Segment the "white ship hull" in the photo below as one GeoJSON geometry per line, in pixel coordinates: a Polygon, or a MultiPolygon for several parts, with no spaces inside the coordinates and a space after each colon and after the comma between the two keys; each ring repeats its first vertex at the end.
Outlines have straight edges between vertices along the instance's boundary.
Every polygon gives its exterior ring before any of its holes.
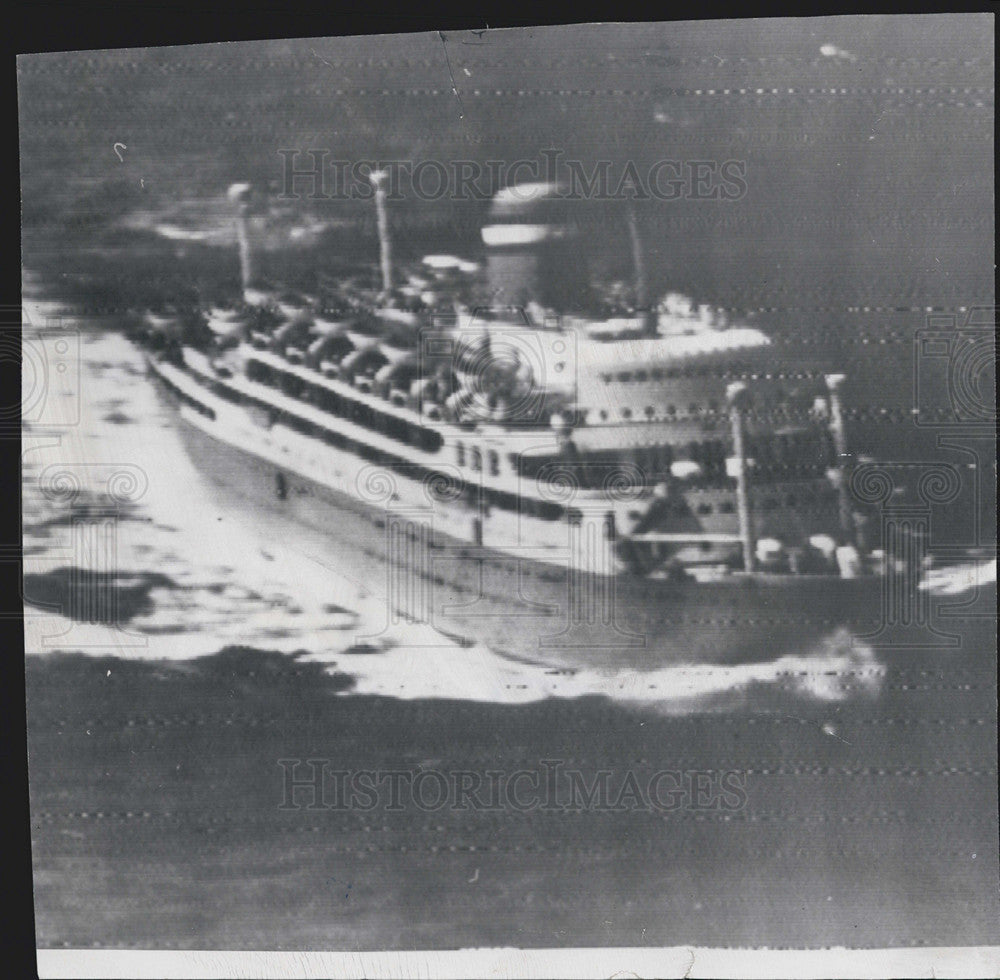
{"type": "MultiPolygon", "coordinates": [[[[181,403],[182,431],[191,456],[227,502],[250,508],[279,533],[288,533],[305,552],[353,579],[370,594],[384,598],[387,620],[423,619],[450,635],[484,643],[511,657],[567,668],[586,666],[650,670],[669,664],[723,664],[769,660],[788,652],[807,653],[834,638],[841,643],[878,634],[883,586],[877,578],[846,579],[827,575],[775,576],[734,574],[715,581],[680,581],[631,574],[617,569],[588,571],[575,564],[570,541],[565,548],[477,546],[455,531],[471,522],[461,501],[420,508],[407,507],[405,494],[390,501],[388,492],[401,481],[386,471],[386,485],[362,487],[361,473],[380,475],[376,467],[347,453],[276,426],[254,432],[231,424],[234,412],[253,425],[249,412],[227,405],[229,424],[181,403]],[[331,478],[317,478],[316,456],[323,456],[331,478]]],[[[151,368],[162,377],[163,367],[151,360],[151,368]]]]}

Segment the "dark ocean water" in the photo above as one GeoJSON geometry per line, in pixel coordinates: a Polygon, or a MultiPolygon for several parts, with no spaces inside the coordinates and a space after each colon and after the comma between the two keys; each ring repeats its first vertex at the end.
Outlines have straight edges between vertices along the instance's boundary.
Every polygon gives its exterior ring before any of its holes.
{"type": "MultiPolygon", "coordinates": [[[[619,25],[345,39],[337,38],[43,55],[19,61],[20,144],[26,225],[60,230],[69,252],[112,218],[137,208],[173,210],[194,196],[194,208],[208,213],[234,179],[281,191],[289,152],[300,170],[308,166],[307,150],[326,151],[328,164],[371,160],[477,164],[488,174],[487,160],[502,161],[501,175],[531,180],[530,169],[512,170],[515,160],[543,162],[543,151],[559,152],[562,178],[573,160],[590,173],[597,161],[607,160],[614,188],[630,161],[644,183],[654,162],[737,161],[746,164],[746,192],[733,201],[695,199],[686,184],[677,200],[637,200],[653,292],[671,288],[722,306],[777,308],[796,330],[848,329],[845,307],[956,307],[991,302],[993,286],[993,34],[987,14],[959,17],[878,17],[619,25]]],[[[485,200],[502,182],[484,177],[473,185],[483,192],[421,200],[405,182],[394,208],[400,250],[425,248],[430,236],[455,248],[476,248],[485,200]]],[[[588,230],[584,252],[603,263],[628,268],[623,200],[599,202],[591,197],[571,203],[573,218],[588,230]]],[[[334,196],[330,180],[318,188],[300,179],[292,187],[301,208],[326,221],[361,222],[374,257],[375,237],[370,200],[312,199],[312,191],[334,196]]],[[[434,180],[422,184],[434,198],[434,180]]]]}
{"type": "MultiPolygon", "coordinates": [[[[986,618],[955,625],[956,647],[896,651],[844,642],[747,667],[555,675],[422,630],[384,634],[374,652],[363,645],[385,616],[345,575],[302,558],[293,533],[265,537],[250,515],[219,506],[183,450],[173,414],[144,373],[141,355],[113,326],[148,294],[236,273],[228,248],[169,243],[147,231],[188,208],[210,232],[225,222],[218,191],[233,179],[281,180],[279,148],[328,147],[341,158],[533,159],[549,145],[578,160],[746,159],[749,191],[739,202],[659,202],[640,212],[653,284],[738,310],[784,340],[792,356],[820,355],[848,368],[854,439],[881,459],[967,461],[914,427],[914,341],[931,308],[956,314],[993,302],[992,151],[992,34],[982,17],[956,21],[870,20],[647,26],[467,37],[263,42],[255,46],[47,56],[19,62],[26,265],[44,273],[25,280],[30,326],[68,334],[72,345],[56,357],[28,330],[26,365],[49,365],[44,402],[24,427],[24,525],[29,747],[37,935],[40,947],[343,949],[606,945],[875,946],[995,943],[998,914],[995,623],[986,618]],[[546,759],[613,785],[660,770],[741,773],[746,797],[738,808],[540,810],[283,809],[284,761],[309,758],[343,769],[538,772],[546,759]]],[[[444,241],[472,256],[482,202],[416,205],[399,204],[401,254],[444,241]]],[[[627,249],[617,212],[585,207],[598,263],[613,269],[627,249]]],[[[945,544],[989,543],[996,524],[967,529],[972,497],[933,517],[945,544]]],[[[306,202],[320,220],[354,220],[350,202],[306,202]]],[[[285,260],[323,261],[323,246],[285,260]]]]}

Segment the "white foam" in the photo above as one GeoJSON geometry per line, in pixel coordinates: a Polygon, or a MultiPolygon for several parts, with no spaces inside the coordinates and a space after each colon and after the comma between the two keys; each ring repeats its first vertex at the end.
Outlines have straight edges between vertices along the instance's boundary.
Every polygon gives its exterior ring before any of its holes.
{"type": "MultiPolygon", "coordinates": [[[[598,695],[618,701],[664,708],[697,707],[714,698],[744,692],[754,686],[777,686],[809,698],[825,701],[843,700],[859,688],[873,692],[881,685],[882,670],[871,651],[863,647],[853,648],[846,633],[830,639],[825,650],[781,657],[771,661],[728,666],[702,665],[672,665],[649,671],[584,669],[569,671],[511,660],[480,646],[464,649],[446,644],[418,646],[411,632],[404,640],[409,645],[388,649],[379,655],[341,654],[330,657],[331,666],[356,677],[354,692],[389,696],[405,699],[455,699],[511,704],[526,703],[551,698],[573,698],[598,695]],[[852,689],[843,683],[848,674],[856,681],[852,689]]],[[[308,659],[328,659],[319,654],[308,659]]]]}
{"type": "Polygon", "coordinates": [[[997,560],[993,559],[980,562],[965,563],[929,570],[924,579],[918,587],[935,595],[956,595],[975,590],[984,585],[997,584],[997,560]]]}

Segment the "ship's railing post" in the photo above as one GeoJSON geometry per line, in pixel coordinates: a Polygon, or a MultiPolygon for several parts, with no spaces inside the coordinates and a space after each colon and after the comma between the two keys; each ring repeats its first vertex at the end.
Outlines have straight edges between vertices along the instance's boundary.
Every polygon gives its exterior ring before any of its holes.
{"type": "Polygon", "coordinates": [[[737,505],[740,537],[743,555],[744,569],[747,573],[752,573],[755,568],[756,541],[750,497],[748,464],[746,453],[745,422],[744,417],[749,398],[747,387],[743,382],[736,382],[727,386],[727,400],[729,405],[737,486],[737,505]]]}

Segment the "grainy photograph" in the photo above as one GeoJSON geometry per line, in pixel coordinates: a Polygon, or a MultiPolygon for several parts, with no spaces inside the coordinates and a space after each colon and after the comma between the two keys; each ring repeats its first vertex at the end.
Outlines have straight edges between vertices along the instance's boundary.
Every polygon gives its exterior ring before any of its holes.
{"type": "Polygon", "coordinates": [[[17,64],[23,297],[2,308],[9,348],[22,364],[21,404],[3,410],[9,439],[21,438],[24,632],[31,848],[40,976],[995,976],[1000,970],[998,890],[993,16],[970,13],[493,28],[19,54],[17,64]]]}

